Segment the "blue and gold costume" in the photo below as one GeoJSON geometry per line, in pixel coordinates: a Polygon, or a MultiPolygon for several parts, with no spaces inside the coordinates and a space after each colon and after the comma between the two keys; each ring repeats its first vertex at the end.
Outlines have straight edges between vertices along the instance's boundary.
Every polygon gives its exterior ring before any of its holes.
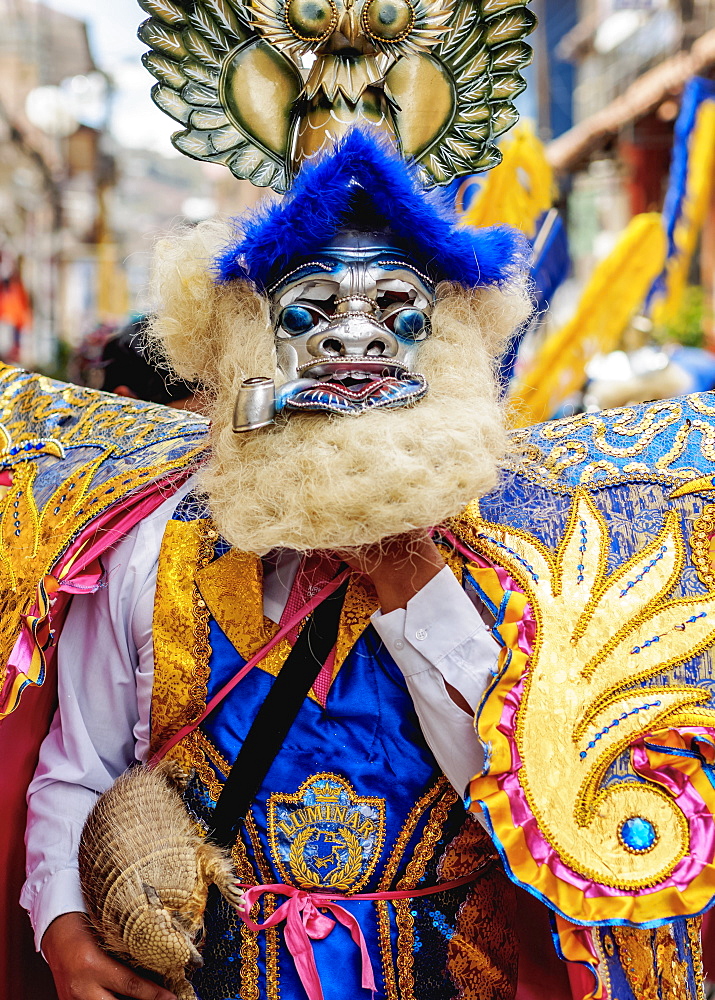
{"type": "MultiPolygon", "coordinates": [[[[516,943],[513,931],[513,894],[485,832],[467,813],[426,746],[401,673],[368,621],[378,602],[359,577],[350,584],[342,616],[333,678],[325,709],[312,694],[305,701],[252,806],[233,851],[239,879],[247,885],[279,884],[349,896],[353,893],[431,887],[477,872],[474,883],[416,898],[345,903],[361,925],[375,971],[379,997],[427,996],[447,1000],[458,994],[473,1000],[511,996],[516,982],[516,943]]],[[[152,714],[156,748],[194,715],[270,636],[276,627],[263,618],[259,558],[228,549],[196,502],[187,497],[167,528],[160,561],[155,612],[155,694],[152,714]]],[[[280,927],[257,933],[246,928],[218,893],[210,898],[204,967],[192,980],[203,1000],[216,1000],[228,996],[301,998],[304,994],[280,927]]],[[[284,642],[241,682],[200,727],[176,746],[171,755],[194,774],[187,793],[187,805],[209,827],[214,805],[251,724],[290,648],[284,642]]],[[[338,923],[326,939],[313,944],[325,1000],[360,995],[360,952],[338,923]]],[[[269,893],[251,916],[262,923],[283,900],[269,893]]]]}
{"type": "MultiPolygon", "coordinates": [[[[357,581],[346,597],[337,649],[336,672],[325,710],[310,696],[246,823],[233,857],[244,884],[332,885],[341,892],[434,886],[467,875],[493,856],[493,848],[440,774],[421,735],[398,670],[368,625],[376,598],[357,581]],[[389,761],[399,760],[399,784],[389,761]]],[[[562,546],[574,502],[586,503],[587,537],[599,523],[609,542],[609,574],[656,542],[663,530],[663,507],[678,514],[682,563],[673,587],[679,599],[706,600],[713,587],[715,461],[706,418],[714,405],[707,394],[610,413],[570,418],[524,432],[520,446],[531,462],[516,465],[502,489],[452,527],[456,538],[483,559],[467,559],[468,582],[495,611],[496,633],[505,646],[503,684],[519,661],[519,627],[527,618],[529,548],[562,546]]],[[[169,477],[187,474],[204,444],[205,424],[192,417],[7,370],[1,402],[9,439],[3,465],[11,480],[3,499],[3,556],[15,569],[15,591],[29,595],[7,625],[9,640],[26,626],[23,614],[40,621],[30,596],[53,571],[68,586],[60,569],[78,536],[70,529],[42,534],[48,548],[27,549],[15,530],[17,485],[32,516],[20,520],[30,528],[52,518],[63,493],[39,490],[42,483],[62,484],[87,463],[88,485],[73,503],[82,511],[97,496],[83,536],[91,541],[96,524],[140,501],[147,481],[165,496],[169,477]],[[161,448],[166,465],[156,463],[154,448],[161,448]]],[[[202,508],[185,502],[167,526],[161,558],[155,613],[156,676],[152,716],[154,748],[200,716],[211,693],[270,638],[276,627],[262,615],[261,562],[254,556],[226,548],[202,508]]],[[[509,996],[514,986],[514,928],[520,921],[505,874],[535,892],[525,877],[531,855],[514,850],[505,817],[490,810],[499,861],[468,886],[419,898],[346,903],[361,921],[382,995],[392,998],[509,996]]],[[[606,914],[593,920],[591,957],[573,936],[576,923],[558,917],[561,947],[568,959],[597,965],[609,999],[638,1000],[650,993],[668,1000],[698,1000],[702,995],[697,910],[684,891],[680,913],[665,912],[649,927],[621,926],[606,914]]],[[[202,997],[236,996],[258,1000],[301,996],[280,927],[255,934],[213,897],[208,917],[207,970],[197,981],[202,997]]],[[[194,770],[189,804],[206,821],[254,711],[289,652],[284,641],[239,686],[240,693],[175,748],[174,757],[194,770]]],[[[0,728],[5,759],[35,754],[45,723],[36,710],[51,687],[53,654],[62,617],[58,601],[50,602],[32,640],[47,669],[21,680],[21,703],[0,728]]],[[[685,775],[699,794],[707,794],[711,769],[702,725],[690,747],[660,744],[662,757],[631,760],[627,751],[612,759],[605,787],[635,781],[673,780],[668,760],[690,768],[685,775]]],[[[358,975],[359,953],[340,925],[314,947],[327,997],[342,995],[345,974],[358,975]]],[[[688,658],[689,626],[685,615],[677,682],[706,710],[712,684],[709,648],[688,658]]],[[[497,808],[500,748],[493,740],[487,774],[471,792],[497,808]]],[[[542,900],[563,914],[566,881],[545,886],[542,900]]],[[[261,922],[282,902],[267,893],[252,916],[261,922]]],[[[16,670],[7,671],[3,690],[8,698],[19,684],[16,670]]],[[[692,890],[708,898],[708,865],[692,890]]],[[[486,700],[478,721],[483,738],[492,707],[486,700]]],[[[11,829],[7,856],[12,858],[23,831],[11,829]]],[[[557,734],[542,721],[547,751],[557,734]]],[[[460,574],[466,564],[452,554],[449,561],[460,574]]],[[[632,689],[650,704],[649,687],[632,689]]],[[[609,751],[605,736],[593,744],[609,751]]],[[[623,891],[637,901],[644,893],[623,891]]]]}

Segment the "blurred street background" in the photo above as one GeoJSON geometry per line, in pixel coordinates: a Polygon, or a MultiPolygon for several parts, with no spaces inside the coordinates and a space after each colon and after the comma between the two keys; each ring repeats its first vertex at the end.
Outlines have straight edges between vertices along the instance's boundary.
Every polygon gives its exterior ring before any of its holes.
{"type": "Polygon", "coordinates": [[[218,213],[235,214],[259,196],[250,185],[234,180],[225,168],[193,161],[174,151],[169,137],[179,127],[154,106],[149,93],[154,82],[139,60],[146,47],[136,38],[137,26],[147,17],[134,0],[0,0],[0,339],[0,359],[64,375],[67,358],[83,338],[102,327],[114,327],[145,311],[149,266],[154,239],[178,223],[195,223],[218,213]]]}
{"type": "MultiPolygon", "coordinates": [[[[715,277],[715,131],[700,113],[705,105],[715,109],[715,0],[532,0],[541,25],[529,40],[536,53],[520,103],[524,126],[504,137],[505,153],[512,143],[512,164],[455,186],[451,193],[468,223],[485,224],[502,220],[521,226],[533,242],[539,309],[504,372],[523,422],[610,404],[715,385],[713,301],[715,277]],[[564,369],[548,393],[532,398],[538,364],[564,369]],[[612,306],[607,321],[597,317],[596,304],[606,298],[612,306]],[[518,185],[527,203],[522,217],[514,217],[518,185]],[[675,364],[674,349],[701,352],[675,364]],[[693,381],[691,368],[703,362],[708,373],[693,381]],[[631,387],[645,372],[647,387],[631,387]],[[668,234],[668,248],[652,226],[668,234]],[[659,238],[666,256],[658,265],[659,238]],[[614,284],[616,274],[631,294],[614,284]]],[[[66,377],[68,360],[82,342],[90,345],[150,309],[147,287],[153,242],[177,224],[194,224],[215,214],[237,214],[263,195],[219,165],[193,162],[172,149],[169,135],[179,127],[151,104],[151,79],[139,60],[144,49],[135,32],[144,15],[134,0],[0,0],[0,359],[66,377]]]]}

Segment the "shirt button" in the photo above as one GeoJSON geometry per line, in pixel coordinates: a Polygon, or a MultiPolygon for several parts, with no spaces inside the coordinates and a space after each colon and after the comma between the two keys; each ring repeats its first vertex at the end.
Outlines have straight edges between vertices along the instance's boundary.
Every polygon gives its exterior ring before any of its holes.
{"type": "Polygon", "coordinates": [[[423,629],[419,629],[415,634],[416,639],[421,641],[426,639],[428,634],[427,630],[423,629]]]}
{"type": "Polygon", "coordinates": [[[394,643],[394,647],[399,650],[403,649],[404,647],[404,642],[401,640],[396,640],[394,643]]]}

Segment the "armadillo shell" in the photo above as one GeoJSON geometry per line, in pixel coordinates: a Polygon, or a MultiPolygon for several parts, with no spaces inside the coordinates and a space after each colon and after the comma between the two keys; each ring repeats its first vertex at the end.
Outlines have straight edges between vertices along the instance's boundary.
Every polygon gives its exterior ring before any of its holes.
{"type": "Polygon", "coordinates": [[[125,773],[98,800],[88,817],[81,836],[78,855],[80,883],[89,915],[105,947],[119,955],[134,960],[127,949],[125,932],[140,911],[147,906],[146,885],[154,889],[167,909],[180,912],[193,892],[197,878],[196,850],[201,842],[176,786],[161,767],[154,769],[137,765],[125,773]]]}

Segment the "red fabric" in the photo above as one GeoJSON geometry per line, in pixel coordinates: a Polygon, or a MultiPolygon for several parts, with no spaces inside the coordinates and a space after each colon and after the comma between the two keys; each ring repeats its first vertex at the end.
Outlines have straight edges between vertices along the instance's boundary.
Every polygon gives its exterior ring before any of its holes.
{"type": "Polygon", "coordinates": [[[52,1000],[56,997],[50,972],[43,959],[36,953],[29,918],[18,901],[25,874],[24,834],[26,819],[25,791],[35,771],[40,744],[49,726],[55,707],[55,679],[52,666],[48,664],[48,676],[44,686],[27,691],[17,710],[3,721],[0,727],[0,753],[3,764],[0,774],[0,996],[5,1000],[52,1000]]]}
{"type": "MultiPolygon", "coordinates": [[[[36,953],[29,918],[18,901],[25,874],[24,834],[26,823],[26,791],[36,768],[40,745],[48,731],[56,703],[56,678],[53,646],[46,654],[46,679],[41,687],[28,687],[15,711],[0,721],[0,902],[0,1000],[55,1000],[56,996],[50,972],[43,959],[36,953]]],[[[185,479],[185,474],[169,483],[166,479],[154,484],[137,499],[131,508],[124,505],[104,519],[102,524],[92,522],[76,541],[70,551],[96,535],[83,552],[75,567],[75,575],[105,551],[145,516],[165,500],[171,487],[177,489],[185,479]]],[[[59,634],[64,616],[60,610],[68,607],[67,594],[58,596],[53,625],[59,634]]]]}
{"type": "Polygon", "coordinates": [[[524,889],[517,888],[517,924],[516,929],[519,942],[519,970],[517,991],[515,1000],[582,1000],[583,994],[572,992],[567,965],[557,955],[552,938],[550,921],[547,908],[524,889]]]}
{"type": "Polygon", "coordinates": [[[14,274],[0,292],[0,319],[10,325],[15,329],[23,329],[30,326],[32,319],[32,311],[28,294],[19,276],[14,274]]]}
{"type": "MultiPolygon", "coordinates": [[[[340,561],[323,553],[312,553],[302,558],[285,608],[281,617],[280,625],[284,625],[317,593],[337,574],[340,565],[340,561]]],[[[335,649],[332,649],[313,686],[314,693],[321,705],[325,708],[331,683],[335,657],[335,649]]],[[[296,626],[288,636],[289,640],[294,643],[300,627],[296,626]]]]}

